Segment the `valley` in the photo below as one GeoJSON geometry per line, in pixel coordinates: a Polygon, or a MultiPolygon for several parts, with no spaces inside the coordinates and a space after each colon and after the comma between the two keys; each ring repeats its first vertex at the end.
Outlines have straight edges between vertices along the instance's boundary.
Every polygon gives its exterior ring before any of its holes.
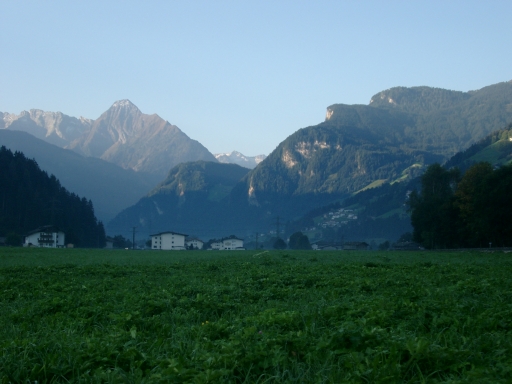
{"type": "Polygon", "coordinates": [[[457,160],[464,151],[474,151],[470,162],[486,160],[494,164],[509,162],[508,136],[503,139],[488,139],[489,135],[504,129],[512,120],[512,82],[502,82],[468,93],[428,87],[396,87],[377,93],[367,105],[334,104],[328,107],[325,122],[299,129],[283,141],[267,156],[247,157],[235,151],[214,156],[199,142],[191,139],[178,128],[163,120],[157,115],[145,115],[128,100],[117,101],[96,120],[69,117],[64,114],[34,110],[16,115],[2,112],[0,144],[9,143],[16,150],[28,151],[49,172],[53,173],[73,191],[91,198],[100,217],[105,220],[107,233],[128,235],[135,226],[142,239],[152,232],[174,229],[206,239],[234,235],[244,238],[254,237],[255,232],[271,234],[277,216],[285,223],[283,235],[288,236],[296,230],[306,231],[314,239],[330,238],[378,243],[384,240],[394,240],[411,228],[406,206],[408,193],[417,187],[417,179],[430,164],[447,162],[447,166],[467,167],[457,160]],[[334,220],[310,213],[340,203],[339,209],[357,210],[357,219],[334,220]],[[29,132],[47,145],[57,146],[43,156],[41,150],[29,149],[22,138],[12,139],[19,131],[29,132]]]}

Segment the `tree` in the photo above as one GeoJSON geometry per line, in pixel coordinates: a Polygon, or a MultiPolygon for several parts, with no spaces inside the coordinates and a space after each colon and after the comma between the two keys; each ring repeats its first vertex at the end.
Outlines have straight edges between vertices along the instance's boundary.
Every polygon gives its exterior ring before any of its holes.
{"type": "Polygon", "coordinates": [[[286,243],[283,239],[279,238],[273,244],[274,249],[286,249],[286,243]]]}
{"type": "Polygon", "coordinates": [[[21,236],[16,233],[12,232],[8,233],[5,240],[6,245],[15,246],[19,246],[22,244],[22,240],[21,236]]]}
{"type": "Polygon", "coordinates": [[[125,238],[121,235],[117,235],[113,237],[113,247],[116,248],[130,248],[132,247],[132,243],[130,240],[125,238]]]}
{"type": "Polygon", "coordinates": [[[293,233],[290,237],[289,242],[289,248],[292,249],[305,249],[303,250],[311,249],[311,244],[310,246],[309,238],[301,232],[299,232],[301,231],[293,233]]]}
{"type": "Polygon", "coordinates": [[[457,210],[454,204],[454,192],[460,177],[460,173],[458,169],[446,170],[437,163],[428,167],[421,179],[421,195],[414,190],[409,197],[409,206],[411,210],[411,223],[414,229],[413,234],[413,239],[427,248],[449,248],[454,246],[457,242],[458,236],[455,230],[457,222],[457,210]]]}
{"type": "Polygon", "coordinates": [[[475,247],[487,247],[489,243],[499,246],[512,245],[512,226],[510,219],[512,212],[510,201],[510,191],[512,191],[512,166],[507,166],[494,170],[489,163],[479,163],[470,167],[462,179],[455,194],[455,204],[459,211],[459,232],[462,240],[466,246],[475,247]]]}
{"type": "Polygon", "coordinates": [[[493,229],[489,219],[489,203],[488,198],[491,191],[489,185],[489,178],[493,172],[492,166],[488,163],[478,163],[469,168],[459,183],[455,196],[455,205],[459,212],[459,216],[458,231],[466,246],[475,247],[480,247],[490,241],[493,229]]]}

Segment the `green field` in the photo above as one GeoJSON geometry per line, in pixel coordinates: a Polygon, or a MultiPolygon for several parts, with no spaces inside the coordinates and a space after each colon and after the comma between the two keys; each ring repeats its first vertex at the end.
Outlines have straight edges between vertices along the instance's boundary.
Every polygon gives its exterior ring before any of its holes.
{"type": "Polygon", "coordinates": [[[273,251],[259,254],[255,251],[233,252],[155,252],[149,251],[59,250],[0,248],[0,383],[91,382],[144,383],[275,383],[512,383],[512,253],[362,252],[273,251]]]}

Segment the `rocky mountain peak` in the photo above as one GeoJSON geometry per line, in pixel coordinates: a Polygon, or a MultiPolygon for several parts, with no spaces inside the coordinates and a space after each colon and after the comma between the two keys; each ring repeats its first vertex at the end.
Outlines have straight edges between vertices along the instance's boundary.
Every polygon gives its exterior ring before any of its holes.
{"type": "Polygon", "coordinates": [[[139,111],[138,107],[134,105],[131,101],[127,99],[122,99],[124,100],[119,100],[113,103],[113,104],[110,109],[122,109],[135,110],[139,111]]]}
{"type": "Polygon", "coordinates": [[[251,169],[255,168],[258,164],[266,158],[266,155],[246,156],[241,153],[237,151],[233,151],[229,153],[222,153],[214,154],[215,158],[221,163],[230,163],[239,165],[243,167],[251,169]]]}

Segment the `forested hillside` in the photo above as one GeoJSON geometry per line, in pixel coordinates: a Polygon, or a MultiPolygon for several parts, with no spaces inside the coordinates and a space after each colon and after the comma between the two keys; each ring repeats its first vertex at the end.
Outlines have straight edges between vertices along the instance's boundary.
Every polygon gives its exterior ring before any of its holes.
{"type": "Polygon", "coordinates": [[[0,152],[0,236],[15,235],[22,237],[29,231],[45,225],[55,225],[64,231],[66,235],[66,242],[82,247],[103,247],[105,243],[105,233],[102,222],[98,221],[95,216],[92,202],[67,191],[53,175],[49,176],[46,172],[42,171],[34,160],[27,159],[21,152],[13,152],[2,146],[0,152]]]}
{"type": "Polygon", "coordinates": [[[229,195],[235,184],[250,170],[238,165],[204,161],[183,163],[172,168],[165,180],[133,206],[122,211],[108,225],[109,233],[122,233],[133,226],[137,226],[140,234],[148,235],[153,232],[172,230],[198,235],[208,235],[220,237],[230,235],[236,220],[228,208],[229,195]]]}
{"type": "MultiPolygon", "coordinates": [[[[413,228],[410,221],[409,203],[408,196],[413,190],[422,191],[421,177],[416,177],[409,181],[391,184],[385,184],[381,186],[364,190],[346,199],[335,207],[328,205],[312,210],[299,219],[289,222],[287,228],[287,233],[315,226],[315,219],[323,214],[336,208],[349,207],[357,209],[358,213],[358,220],[349,222],[340,228],[322,230],[323,239],[338,241],[343,238],[350,240],[368,240],[378,238],[395,241],[405,232],[412,232],[413,228]]],[[[488,162],[492,168],[497,168],[512,164],[512,123],[505,128],[495,131],[471,146],[467,149],[456,154],[442,166],[445,171],[456,167],[459,171],[457,181],[474,165],[483,162],[488,162]]],[[[448,218],[443,211],[435,213],[439,216],[438,220],[429,219],[425,217],[421,219],[426,214],[433,215],[438,204],[427,209],[423,204],[422,213],[417,210],[415,219],[417,223],[416,238],[420,243],[426,243],[422,236],[427,236],[420,227],[428,224],[420,224],[421,220],[436,222],[441,226],[445,221],[445,229],[452,232],[455,223],[448,218]]],[[[472,246],[477,244],[461,238],[461,234],[452,236],[450,241],[438,238],[436,243],[424,244],[429,247],[440,246],[442,242],[447,246],[455,246],[455,241],[462,246],[472,246]]],[[[484,205],[490,210],[491,202],[484,205]]],[[[477,243],[484,244],[484,240],[480,239],[477,243]]],[[[423,172],[424,168],[418,168],[418,172],[423,172]]],[[[450,207],[451,203],[443,208],[450,207]]],[[[475,239],[474,235],[468,238],[475,239]]],[[[454,195],[452,190],[450,196],[454,195]]],[[[483,178],[488,177],[482,174],[483,178]]]]}
{"type": "Polygon", "coordinates": [[[42,170],[54,175],[66,189],[81,196],[86,196],[94,203],[96,217],[105,222],[111,219],[122,210],[134,204],[163,179],[154,175],[121,168],[121,167],[106,161],[91,157],[84,157],[72,151],[64,149],[48,143],[27,133],[8,129],[0,129],[0,144],[14,152],[19,151],[29,158],[35,159],[42,170]]]}
{"type": "Polygon", "coordinates": [[[328,107],[326,120],[318,125],[300,129],[285,140],[233,190],[233,200],[241,204],[258,205],[275,214],[289,215],[307,208],[312,209],[320,202],[327,204],[341,199],[369,186],[408,180],[420,175],[423,167],[436,162],[442,163],[481,138],[512,121],[512,81],[493,85],[474,92],[459,92],[427,87],[393,88],[375,95],[369,105],[350,105],[336,104],[328,107]]]}

